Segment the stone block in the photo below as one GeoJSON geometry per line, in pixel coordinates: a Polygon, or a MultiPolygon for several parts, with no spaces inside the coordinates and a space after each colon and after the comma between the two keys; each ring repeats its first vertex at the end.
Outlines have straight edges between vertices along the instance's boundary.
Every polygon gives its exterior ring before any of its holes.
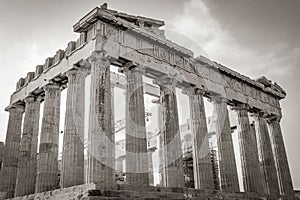
{"type": "Polygon", "coordinates": [[[20,78],[18,82],[17,81],[16,90],[17,90],[24,86],[25,84],[25,79],[24,78],[20,78]]]}
{"type": "Polygon", "coordinates": [[[80,47],[81,45],[81,41],[79,37],[76,41],[76,49],[80,47]]]}
{"type": "Polygon", "coordinates": [[[92,39],[95,35],[95,28],[94,30],[95,26],[96,25],[93,25],[89,27],[86,33],[86,40],[87,42],[91,40],[92,40],[92,39]]]}
{"type": "Polygon", "coordinates": [[[80,41],[80,46],[86,43],[87,41],[87,32],[83,32],[81,33],[80,34],[80,39],[79,37],[80,41]]]}
{"type": "Polygon", "coordinates": [[[36,65],[35,77],[37,77],[41,74],[43,73],[43,65],[38,65],[37,67],[36,65]]]}
{"type": "Polygon", "coordinates": [[[72,42],[69,42],[65,53],[66,55],[70,55],[76,48],[76,42],[74,41],[70,41],[72,42]]]}
{"type": "Polygon", "coordinates": [[[26,85],[35,77],[35,72],[30,72],[28,73],[27,74],[25,82],[25,86],[26,85]]]}
{"type": "Polygon", "coordinates": [[[54,59],[52,57],[48,57],[45,62],[44,66],[43,70],[44,68],[44,72],[45,71],[51,67],[54,63],[53,64],[54,59]]]}
{"type": "Polygon", "coordinates": [[[60,50],[57,51],[54,59],[54,63],[56,64],[60,62],[64,57],[65,55],[65,51],[60,49],[60,50]]]}

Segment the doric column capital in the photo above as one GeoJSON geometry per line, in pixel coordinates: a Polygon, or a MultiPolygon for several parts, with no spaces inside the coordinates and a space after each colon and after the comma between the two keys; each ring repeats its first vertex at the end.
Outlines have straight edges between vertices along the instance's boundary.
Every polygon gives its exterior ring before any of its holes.
{"type": "Polygon", "coordinates": [[[16,104],[14,104],[12,105],[7,108],[6,107],[6,111],[8,111],[10,113],[22,113],[26,110],[25,109],[24,105],[16,104]]]}
{"type": "Polygon", "coordinates": [[[210,102],[212,102],[218,104],[227,104],[229,100],[224,97],[220,96],[210,96],[210,100],[209,98],[210,102]]]}
{"type": "Polygon", "coordinates": [[[131,61],[126,63],[125,63],[122,68],[119,69],[119,72],[124,73],[126,73],[130,71],[133,72],[139,73],[143,75],[145,74],[146,70],[147,69],[143,66],[137,63],[135,63],[131,61]]]}
{"type": "Polygon", "coordinates": [[[47,92],[51,90],[61,90],[65,88],[65,85],[61,85],[58,83],[51,81],[47,84],[48,85],[43,86],[43,90],[46,92],[47,92]]]}
{"type": "Polygon", "coordinates": [[[77,69],[72,69],[68,71],[67,70],[66,75],[69,77],[75,75],[79,72],[78,71],[77,69]]]}
{"type": "Polygon", "coordinates": [[[81,59],[80,61],[73,65],[75,66],[72,66],[76,69],[84,68],[89,69],[91,69],[91,65],[88,59],[81,59]]]}
{"type": "Polygon", "coordinates": [[[44,99],[42,97],[38,95],[32,95],[34,94],[30,95],[24,98],[24,100],[25,104],[29,104],[35,102],[40,102],[44,99]]]}
{"type": "Polygon", "coordinates": [[[83,76],[84,78],[88,75],[90,74],[90,69],[88,68],[83,67],[81,68],[75,68],[70,70],[66,72],[67,77],[79,76],[83,76]]]}
{"type": "Polygon", "coordinates": [[[135,73],[139,73],[143,75],[144,75],[146,71],[145,67],[144,67],[140,65],[136,66],[134,66],[134,67],[129,69],[130,71],[135,73]]]}
{"type": "Polygon", "coordinates": [[[92,52],[92,55],[88,58],[88,62],[93,63],[99,60],[111,63],[109,61],[109,57],[107,56],[107,52],[104,50],[100,50],[102,51],[96,51],[92,52]]]}
{"type": "Polygon", "coordinates": [[[282,117],[277,115],[268,115],[267,118],[267,122],[270,123],[276,122],[280,123],[282,117]]]}
{"type": "Polygon", "coordinates": [[[182,93],[187,95],[190,96],[198,95],[203,96],[205,94],[205,90],[204,90],[200,88],[194,87],[190,87],[192,88],[186,88],[182,90],[182,93]]]}
{"type": "Polygon", "coordinates": [[[248,111],[249,109],[249,105],[247,104],[242,103],[238,103],[233,106],[231,106],[231,109],[235,111],[248,111]]]}
{"type": "Polygon", "coordinates": [[[33,96],[31,95],[26,97],[25,96],[24,101],[26,105],[34,102],[36,98],[33,96]]]}
{"type": "Polygon", "coordinates": [[[169,76],[165,75],[167,76],[163,76],[153,81],[153,85],[154,84],[161,86],[175,86],[179,83],[178,82],[175,77],[169,76]]]}
{"type": "Polygon", "coordinates": [[[268,118],[268,114],[265,112],[261,110],[253,112],[249,115],[252,117],[267,118],[268,118]]]}

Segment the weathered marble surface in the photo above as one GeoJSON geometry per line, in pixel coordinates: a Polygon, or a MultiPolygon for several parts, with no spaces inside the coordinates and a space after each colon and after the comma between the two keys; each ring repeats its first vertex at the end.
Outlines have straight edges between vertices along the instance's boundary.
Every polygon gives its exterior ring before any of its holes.
{"type": "Polygon", "coordinates": [[[258,151],[256,143],[255,130],[251,127],[248,114],[248,109],[247,105],[243,104],[242,105],[238,105],[233,108],[236,112],[238,117],[238,136],[240,152],[241,159],[241,163],[243,179],[244,191],[249,192],[255,192],[262,195],[262,179],[260,171],[258,167],[259,165],[258,155],[258,151]]]}
{"type": "Polygon", "coordinates": [[[287,198],[291,198],[294,196],[293,185],[288,162],[283,138],[280,123],[280,117],[273,117],[268,120],[268,122],[270,133],[270,138],[272,142],[275,161],[277,167],[277,171],[279,180],[279,185],[281,194],[286,196],[287,198]]]}
{"type": "Polygon", "coordinates": [[[131,69],[126,69],[127,86],[126,97],[126,134],[125,138],[126,148],[126,183],[139,186],[144,185],[149,185],[149,171],[148,164],[147,141],[145,115],[144,95],[143,86],[142,71],[138,68],[131,69]]]}
{"type": "Polygon", "coordinates": [[[22,119],[24,110],[24,106],[16,106],[8,109],[9,114],[9,118],[7,131],[4,150],[3,153],[3,157],[2,168],[0,172],[0,199],[2,195],[7,198],[14,197],[17,175],[19,155],[20,155],[21,128],[22,124],[22,119]]]}
{"type": "Polygon", "coordinates": [[[39,150],[39,157],[38,162],[37,173],[36,192],[43,192],[56,189],[59,187],[59,181],[58,160],[59,128],[60,114],[60,110],[61,90],[60,86],[54,83],[44,86],[45,94],[44,109],[42,121],[41,134],[39,150]]]}
{"type": "Polygon", "coordinates": [[[192,132],[194,137],[193,146],[193,163],[195,186],[196,189],[214,189],[213,176],[211,160],[209,145],[208,136],[208,132],[206,118],[204,103],[203,97],[204,91],[196,89],[191,89],[188,94],[189,96],[190,109],[192,132]]]}
{"type": "Polygon", "coordinates": [[[63,143],[62,171],[61,176],[61,183],[63,188],[83,184],[84,182],[84,121],[85,93],[85,79],[89,72],[89,70],[84,66],[78,69],[72,70],[67,72],[68,80],[68,85],[66,106],[65,121],[65,127],[63,143]]]}
{"type": "Polygon", "coordinates": [[[227,99],[217,97],[213,99],[212,98],[214,107],[214,116],[216,116],[216,128],[217,140],[219,159],[220,178],[221,186],[221,190],[226,191],[239,191],[238,177],[235,158],[234,154],[233,143],[229,118],[229,115],[227,105],[227,99]]]}
{"type": "MultiPolygon", "coordinates": [[[[109,68],[110,63],[120,66],[126,62],[130,61],[145,68],[145,75],[151,78],[158,79],[168,76],[174,80],[175,85],[161,85],[162,97],[163,122],[166,129],[162,131],[161,138],[166,139],[160,144],[167,149],[161,151],[162,161],[167,164],[162,171],[164,175],[163,185],[170,186],[182,187],[183,183],[180,153],[180,138],[175,134],[179,130],[175,91],[175,86],[182,88],[193,86],[203,89],[208,97],[220,96],[230,103],[237,102],[248,104],[252,110],[260,110],[270,115],[282,116],[279,102],[287,93],[278,85],[264,78],[253,80],[217,63],[203,57],[193,58],[193,52],[166,39],[162,30],[157,29],[165,23],[160,21],[133,16],[102,8],[96,8],[74,25],[74,30],[80,33],[80,37],[75,41],[70,42],[65,50],[58,50],[54,56],[47,58],[44,64],[36,66],[36,73],[29,72],[26,77],[19,79],[15,93],[11,96],[10,107],[17,102],[22,101],[30,94],[40,94],[45,86],[53,81],[58,82],[65,78],[65,73],[84,60],[92,58],[91,62],[93,67],[92,80],[92,97],[91,110],[95,112],[90,115],[91,120],[89,138],[89,182],[95,182],[108,188],[113,185],[114,149],[113,121],[111,99],[111,82],[109,68]],[[144,23],[149,23],[155,25],[152,27],[146,27],[144,23]],[[175,145],[169,145],[171,139],[175,145]],[[134,24],[131,20],[136,20],[134,24]],[[174,163],[169,163],[175,159],[174,163]]],[[[256,119],[257,138],[260,155],[260,160],[263,170],[268,169],[264,174],[266,178],[264,186],[265,193],[278,193],[276,186],[276,169],[279,176],[281,193],[292,195],[292,184],[288,165],[279,123],[270,124],[271,143],[267,130],[265,120],[256,119]],[[275,158],[272,162],[271,142],[274,146],[275,158]]],[[[46,91],[45,107],[42,130],[42,144],[40,148],[41,157],[39,163],[37,191],[43,191],[56,188],[57,160],[57,137],[58,131],[59,105],[58,101],[60,93],[52,91],[54,98],[46,91]]],[[[219,140],[221,159],[221,175],[223,179],[223,190],[238,190],[235,165],[233,157],[232,139],[230,135],[230,125],[226,105],[215,105],[220,121],[224,120],[217,129],[222,134],[219,140]]],[[[19,136],[8,142],[7,148],[12,150],[8,154],[14,158],[19,147],[16,143],[19,136]]],[[[15,177],[15,166],[7,166],[13,170],[4,174],[14,174],[5,182],[12,182],[8,185],[11,196],[13,188],[12,181],[15,177]]],[[[8,131],[19,134],[19,124],[15,121],[10,119],[8,131]]],[[[249,132],[248,121],[242,120],[240,129],[249,132]]],[[[200,111],[199,124],[203,124],[203,116],[200,111]]],[[[158,92],[157,88],[150,88],[152,93],[158,92]]],[[[194,99],[197,104],[202,104],[200,99],[194,99]]],[[[198,132],[205,132],[205,127],[201,127],[198,132]]],[[[247,140],[246,136],[241,134],[241,140],[247,140]]],[[[142,113],[141,109],[137,109],[137,116],[142,113]]],[[[69,158],[74,157],[67,153],[64,157],[69,158]]],[[[244,145],[242,151],[246,152],[248,148],[244,145]]],[[[73,120],[68,115],[69,122],[73,120]]],[[[18,118],[16,114],[11,118],[18,118]]],[[[245,152],[243,159],[247,157],[245,152]]],[[[199,111],[204,109],[200,106],[199,111]]],[[[195,107],[195,112],[199,108],[195,107]]],[[[242,117],[246,113],[241,113],[242,117]]],[[[3,166],[5,170],[5,160],[3,166]]],[[[251,184],[245,183],[246,186],[251,184]]]]}
{"type": "Polygon", "coordinates": [[[160,83],[161,97],[160,104],[161,102],[162,120],[162,127],[161,131],[162,145],[163,150],[160,152],[164,155],[159,155],[164,157],[163,161],[164,161],[163,165],[165,174],[165,181],[166,187],[184,187],[184,181],[182,161],[182,148],[180,136],[177,101],[175,87],[172,82],[168,81],[160,83]]]}
{"type": "Polygon", "coordinates": [[[88,183],[94,183],[102,185],[104,187],[112,187],[114,180],[114,140],[113,142],[114,136],[112,133],[112,123],[111,118],[112,114],[111,95],[110,70],[110,62],[103,51],[101,52],[94,52],[93,56],[90,61],[91,63],[91,89],[89,126],[88,141],[88,169],[89,167],[88,176],[88,183]]]}
{"type": "MultiPolygon", "coordinates": [[[[247,200],[260,200],[264,198],[258,195],[251,193],[229,192],[223,192],[211,190],[199,190],[187,188],[173,188],[151,187],[144,187],[140,188],[124,186],[108,189],[104,189],[95,184],[85,184],[82,185],[40,193],[34,194],[22,197],[18,197],[9,200],[39,200],[43,199],[52,200],[94,200],[115,199],[122,200],[141,199],[145,200],[154,199],[174,200],[175,199],[185,199],[202,200],[206,199],[217,200],[221,199],[226,200],[234,200],[238,199],[247,200]]],[[[269,196],[265,199],[271,200],[275,200],[275,198],[269,196]]]]}
{"type": "Polygon", "coordinates": [[[34,193],[35,191],[35,187],[37,171],[37,158],[38,140],[39,126],[40,104],[41,98],[32,96],[25,98],[25,113],[23,126],[23,130],[20,149],[20,155],[18,163],[18,167],[17,178],[16,183],[15,196],[22,196],[34,193]]]}
{"type": "Polygon", "coordinates": [[[273,155],[271,142],[266,119],[264,114],[263,113],[259,113],[259,114],[254,115],[256,134],[258,150],[260,166],[263,177],[263,182],[262,182],[264,190],[264,194],[272,194],[276,196],[279,196],[280,191],[279,189],[278,180],[275,163],[274,157],[273,155]]]}

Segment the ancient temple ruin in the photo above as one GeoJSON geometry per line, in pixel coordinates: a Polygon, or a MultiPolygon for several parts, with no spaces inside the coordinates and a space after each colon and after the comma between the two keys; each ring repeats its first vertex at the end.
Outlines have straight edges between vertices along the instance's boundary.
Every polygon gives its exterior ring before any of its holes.
{"type": "Polygon", "coordinates": [[[193,52],[167,39],[162,29],[163,21],[123,13],[109,9],[105,5],[94,9],[82,18],[73,26],[75,32],[80,34],[79,40],[69,42],[65,50],[58,50],[55,56],[46,59],[45,64],[37,66],[35,72],[29,72],[25,78],[20,78],[10,100],[10,104],[6,109],[9,113],[9,118],[5,146],[0,152],[2,163],[0,178],[0,199],[12,198],[25,199],[124,199],[259,199],[263,197],[267,199],[294,199],[294,192],[280,125],[281,115],[280,100],[286,97],[286,92],[277,84],[265,78],[254,80],[201,56],[195,58],[193,52]],[[144,94],[155,96],[160,109],[161,127],[159,139],[160,169],[161,175],[160,186],[149,186],[149,164],[145,118],[145,109],[144,94]],[[115,179],[115,141],[114,110],[112,103],[114,99],[113,90],[118,87],[126,90],[126,136],[125,140],[126,178],[124,186],[117,185],[115,179]],[[182,150],[176,94],[176,88],[180,88],[189,98],[191,132],[193,133],[193,173],[194,189],[184,187],[184,178],[182,150]],[[207,134],[208,132],[203,98],[208,98],[214,106],[218,150],[219,176],[219,190],[216,190],[207,134]],[[229,119],[228,104],[237,114],[244,192],[240,192],[229,119]],[[58,142],[61,91],[67,89],[67,97],[61,169],[61,174],[58,178],[58,142]],[[89,124],[84,124],[85,112],[85,78],[91,76],[89,111],[89,124]],[[88,154],[86,178],[84,171],[84,126],[88,126],[88,137],[87,148],[88,154]],[[40,102],[43,102],[42,125],[39,131],[40,102]],[[117,66],[121,74],[111,73],[110,66],[117,66]],[[143,77],[154,79],[151,84],[143,82],[143,77]],[[251,126],[249,119],[250,114],[256,122],[251,126]],[[38,143],[38,132],[42,134],[38,143]]]}

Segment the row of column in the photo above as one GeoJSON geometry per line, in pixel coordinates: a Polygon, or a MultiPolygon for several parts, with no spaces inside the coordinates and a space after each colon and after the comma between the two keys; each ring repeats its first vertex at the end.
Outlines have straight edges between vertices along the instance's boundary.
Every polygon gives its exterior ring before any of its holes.
{"type": "MultiPolygon", "coordinates": [[[[52,190],[59,188],[60,182],[58,164],[58,150],[60,111],[61,92],[63,88],[60,84],[52,82],[43,87],[44,93],[44,106],[39,149],[39,153],[37,154],[39,123],[41,97],[32,95],[24,99],[25,107],[21,105],[15,105],[8,109],[10,114],[4,151],[3,166],[0,176],[0,198],[11,198],[15,196],[20,196],[52,190]],[[23,123],[23,131],[21,131],[22,127],[22,121],[24,110],[25,112],[23,123]]],[[[84,183],[83,172],[84,174],[84,149],[83,144],[84,138],[83,134],[84,110],[84,84],[87,73],[87,69],[81,68],[78,70],[72,70],[67,73],[68,79],[68,88],[64,139],[62,167],[62,178],[61,185],[65,187],[82,184],[84,183]]]]}
{"type": "MultiPolygon", "coordinates": [[[[9,109],[10,114],[9,119],[1,179],[0,191],[6,192],[6,197],[21,196],[32,193],[52,190],[59,188],[58,167],[58,144],[61,86],[55,83],[44,86],[45,92],[40,144],[38,160],[36,155],[40,105],[41,99],[33,96],[25,99],[25,111],[22,139],[21,134],[22,117],[24,108],[20,106],[15,106],[9,109]]],[[[245,191],[263,194],[279,194],[292,195],[293,189],[278,118],[269,119],[270,129],[270,135],[267,126],[267,119],[261,114],[255,115],[255,132],[250,124],[246,105],[240,105],[236,107],[239,123],[239,138],[245,191]]],[[[106,189],[114,185],[114,143],[113,112],[110,77],[110,62],[103,52],[94,52],[91,61],[91,90],[88,143],[88,182],[97,184],[106,189]]],[[[145,122],[144,99],[142,73],[140,68],[128,65],[125,70],[127,80],[126,107],[126,180],[129,185],[142,186],[149,185],[148,159],[145,122]]],[[[61,186],[66,187],[84,184],[84,98],[85,78],[90,71],[84,67],[68,72],[68,88],[63,151],[61,186]]],[[[181,145],[175,84],[170,80],[165,79],[159,82],[161,97],[162,125],[160,143],[162,161],[163,182],[165,187],[184,187],[181,145]]],[[[207,126],[203,98],[204,92],[200,89],[189,89],[192,129],[194,136],[193,155],[194,159],[195,188],[200,189],[214,189],[213,178],[207,134],[207,126]]],[[[213,98],[215,112],[217,119],[217,130],[221,186],[222,190],[239,191],[238,181],[227,105],[227,101],[222,98],[213,98]]]]}
{"type": "MultiPolygon", "coordinates": [[[[249,108],[244,104],[238,104],[232,108],[237,112],[238,118],[238,134],[241,157],[243,179],[243,183],[245,192],[254,192],[258,194],[265,195],[283,196],[288,199],[293,197],[294,193],[282,135],[278,117],[271,118],[261,112],[253,114],[255,127],[250,124],[248,113],[249,108]]],[[[179,137],[178,124],[178,116],[176,103],[175,86],[170,87],[167,83],[163,83],[160,87],[161,91],[161,99],[163,118],[163,126],[162,133],[160,138],[161,158],[164,167],[161,171],[162,175],[162,185],[169,187],[182,187],[182,181],[178,181],[178,179],[182,180],[182,167],[177,165],[177,150],[182,148],[179,142],[175,148],[168,148],[173,146],[168,143],[176,143],[179,137]],[[171,174],[172,171],[176,173],[171,174]]],[[[213,189],[213,180],[208,143],[205,110],[203,100],[203,91],[199,89],[187,91],[189,96],[190,102],[192,132],[194,136],[193,154],[195,188],[204,189],[213,189]]],[[[216,129],[219,160],[221,189],[227,191],[240,191],[237,172],[228,111],[227,106],[228,102],[225,98],[215,97],[212,100],[214,107],[214,113],[216,117],[216,129]]]]}

